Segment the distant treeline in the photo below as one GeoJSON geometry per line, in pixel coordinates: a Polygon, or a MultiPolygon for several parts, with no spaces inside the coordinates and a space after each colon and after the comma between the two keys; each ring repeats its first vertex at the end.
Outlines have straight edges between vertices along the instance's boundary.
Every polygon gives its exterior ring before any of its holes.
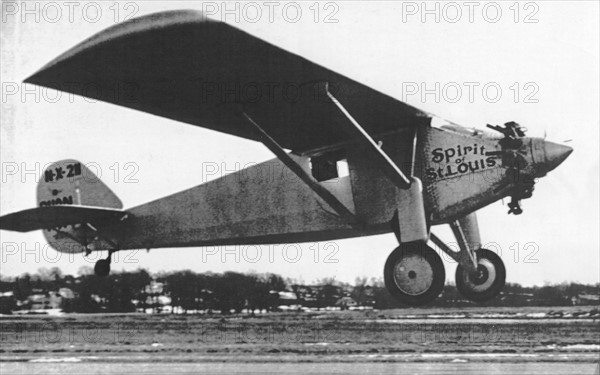
{"type": "MultiPolygon", "coordinates": [[[[79,276],[63,275],[58,268],[38,270],[36,274],[25,274],[17,278],[0,280],[0,313],[9,313],[14,310],[31,308],[34,295],[59,296],[60,308],[66,312],[133,312],[140,309],[154,308],[158,311],[168,302],[171,311],[192,312],[200,311],[222,313],[261,310],[273,311],[284,305],[288,305],[321,308],[336,306],[343,308],[365,306],[381,309],[405,307],[390,296],[381,279],[356,278],[354,285],[339,282],[332,278],[320,280],[310,285],[303,285],[275,274],[207,273],[197,273],[190,271],[182,271],[152,275],[142,269],[135,272],[114,272],[106,278],[99,278],[84,270],[79,276]]],[[[598,305],[599,285],[584,285],[575,283],[529,287],[508,283],[498,297],[485,304],[489,306],[570,306],[576,304],[598,305]]],[[[454,285],[446,285],[442,295],[430,305],[437,307],[449,306],[463,307],[476,305],[461,297],[454,285]]]]}

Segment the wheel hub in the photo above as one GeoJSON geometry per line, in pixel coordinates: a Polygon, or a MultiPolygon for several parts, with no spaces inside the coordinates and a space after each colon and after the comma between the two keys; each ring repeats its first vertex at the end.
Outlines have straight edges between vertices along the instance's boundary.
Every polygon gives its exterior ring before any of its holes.
{"type": "Polygon", "coordinates": [[[482,292],[488,290],[493,284],[496,277],[496,270],[492,262],[487,259],[483,258],[479,259],[478,266],[477,270],[475,274],[470,275],[466,272],[466,285],[470,286],[473,291],[482,292]]]}
{"type": "Polygon", "coordinates": [[[413,295],[419,295],[426,292],[431,287],[434,277],[432,268],[428,261],[422,257],[417,255],[410,255],[399,260],[394,269],[394,281],[397,287],[406,294],[413,295]]]}
{"type": "Polygon", "coordinates": [[[489,277],[489,273],[486,267],[480,264],[479,263],[476,273],[473,275],[472,280],[473,284],[477,285],[481,285],[485,283],[488,279],[489,277]]]}

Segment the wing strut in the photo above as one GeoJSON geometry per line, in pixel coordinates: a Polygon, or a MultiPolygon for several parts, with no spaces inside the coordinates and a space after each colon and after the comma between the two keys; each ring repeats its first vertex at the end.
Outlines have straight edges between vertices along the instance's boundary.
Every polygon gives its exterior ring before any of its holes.
{"type": "Polygon", "coordinates": [[[370,153],[377,161],[381,166],[383,172],[395,185],[401,189],[409,189],[411,182],[398,167],[389,157],[377,144],[369,134],[365,131],[333,94],[329,90],[329,84],[325,82],[325,89],[328,96],[349,121],[348,125],[346,129],[353,139],[357,140],[361,145],[365,146],[370,153]]]}
{"type": "Polygon", "coordinates": [[[328,190],[320,184],[311,176],[271,137],[246,113],[242,111],[242,114],[248,121],[259,133],[261,142],[272,152],[294,173],[334,210],[339,215],[349,223],[353,228],[361,229],[362,227],[354,214],[328,190]]]}

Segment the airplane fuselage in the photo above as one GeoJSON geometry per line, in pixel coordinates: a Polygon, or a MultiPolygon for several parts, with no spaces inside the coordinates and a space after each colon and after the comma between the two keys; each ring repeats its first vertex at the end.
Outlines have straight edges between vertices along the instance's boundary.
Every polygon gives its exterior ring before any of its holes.
{"type": "MultiPolygon", "coordinates": [[[[92,231],[84,226],[62,228],[63,234],[51,229],[44,232],[51,246],[62,252],[77,252],[89,250],[154,248],[222,245],[271,244],[333,240],[393,232],[394,214],[410,220],[423,206],[427,232],[432,225],[450,223],[507,196],[529,198],[533,189],[533,178],[542,176],[562,162],[570,151],[543,139],[523,137],[514,142],[481,131],[449,125],[440,128],[427,126],[418,129],[415,143],[409,131],[401,130],[376,137],[376,141],[405,174],[419,179],[423,188],[402,199],[401,191],[379,168],[373,168],[372,158],[358,145],[349,143],[300,155],[289,154],[306,173],[311,175],[357,218],[358,225],[352,225],[333,209],[278,158],[269,160],[180,192],[126,210],[127,216],[123,220],[92,231]],[[339,174],[343,163],[347,165],[347,174],[339,174]]],[[[83,194],[84,200],[75,204],[94,205],[96,201],[86,202],[83,194]]],[[[109,207],[121,207],[115,197],[109,207]]],[[[102,202],[110,202],[108,194],[101,197],[102,202]]]]}
{"type": "MultiPolygon", "coordinates": [[[[393,231],[390,223],[396,211],[410,215],[410,211],[398,206],[397,189],[378,169],[374,168],[360,147],[343,146],[343,152],[336,151],[339,161],[347,162],[349,174],[319,182],[339,199],[364,225],[359,229],[351,226],[336,213],[278,159],[273,159],[186,190],[127,210],[130,215],[124,222],[113,228],[105,228],[105,233],[115,233],[114,241],[121,249],[240,244],[261,244],[299,242],[337,239],[385,233],[393,231]]],[[[500,160],[485,153],[500,149],[497,138],[485,137],[482,133],[468,134],[428,126],[419,132],[415,164],[411,163],[412,142],[408,142],[405,132],[392,133],[379,138],[383,148],[403,170],[414,168],[414,175],[423,181],[423,198],[429,225],[441,224],[465,215],[506,196],[512,187],[500,160]]],[[[315,174],[316,165],[311,165],[311,155],[293,157],[309,173],[315,174]]],[[[89,246],[102,248],[101,242],[89,246]]]]}

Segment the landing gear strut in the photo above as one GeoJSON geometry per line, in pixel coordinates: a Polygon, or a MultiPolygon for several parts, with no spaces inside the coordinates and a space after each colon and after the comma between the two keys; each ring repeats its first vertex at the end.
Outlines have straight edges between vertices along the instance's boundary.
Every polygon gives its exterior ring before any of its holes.
{"type": "Polygon", "coordinates": [[[113,252],[111,251],[110,250],[108,257],[105,259],[101,259],[96,262],[94,269],[95,275],[99,277],[107,277],[110,272],[111,257],[113,252]]]}
{"type": "MultiPolygon", "coordinates": [[[[87,228],[93,231],[94,235],[93,239],[96,240],[101,239],[109,244],[113,248],[109,252],[107,258],[98,260],[95,265],[94,268],[95,275],[98,277],[106,277],[110,272],[110,267],[112,254],[117,251],[118,247],[117,243],[115,243],[113,239],[106,236],[102,233],[96,228],[89,223],[87,223],[87,228]]],[[[91,245],[86,239],[85,244],[85,255],[88,256],[92,251],[91,245]]]]}
{"type": "Polygon", "coordinates": [[[432,301],[439,296],[443,289],[445,280],[445,273],[444,266],[441,259],[437,253],[422,241],[407,243],[402,244],[391,253],[386,262],[384,270],[384,278],[386,287],[391,294],[402,303],[413,306],[418,306],[426,304],[432,301]]]}
{"type": "Polygon", "coordinates": [[[455,252],[436,236],[432,233],[430,238],[439,248],[450,256],[459,264],[456,271],[456,285],[459,292],[466,298],[475,302],[485,302],[497,296],[505,285],[506,271],[502,259],[492,251],[482,248],[475,214],[471,214],[461,219],[455,221],[450,224],[461,251],[455,252]]]}

